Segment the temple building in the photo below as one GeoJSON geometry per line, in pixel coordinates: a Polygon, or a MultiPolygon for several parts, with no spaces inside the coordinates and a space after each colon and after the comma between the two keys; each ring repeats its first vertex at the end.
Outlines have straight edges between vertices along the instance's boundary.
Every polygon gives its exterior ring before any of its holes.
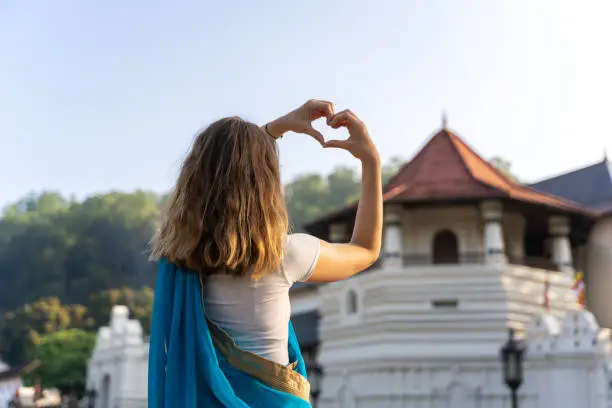
{"type": "MultiPolygon", "coordinates": [[[[381,372],[420,365],[422,378],[413,377],[413,381],[428,381],[436,370],[450,370],[452,365],[482,359],[497,362],[497,354],[509,327],[520,333],[545,309],[553,316],[560,318],[579,308],[572,288],[576,270],[587,275],[587,308],[593,306],[595,316],[606,327],[612,327],[612,302],[608,298],[612,283],[612,217],[607,216],[612,203],[612,181],[608,161],[594,166],[593,174],[585,174],[574,189],[568,187],[577,177],[572,173],[528,186],[511,179],[482,158],[457,135],[444,125],[409,162],[405,164],[384,188],[384,232],[382,257],[371,269],[346,281],[325,285],[297,284],[292,291],[292,319],[313,374],[324,372],[312,389],[321,406],[352,406],[347,401],[372,400],[386,401],[372,384],[381,372]],[[351,398],[346,393],[361,394],[351,398]]],[[[351,205],[307,224],[307,232],[333,242],[349,242],[357,206],[351,205]]]]}

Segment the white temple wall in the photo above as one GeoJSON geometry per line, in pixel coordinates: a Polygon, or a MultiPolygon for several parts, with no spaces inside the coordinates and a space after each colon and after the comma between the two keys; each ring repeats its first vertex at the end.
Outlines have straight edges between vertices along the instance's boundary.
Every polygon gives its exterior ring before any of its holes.
{"type": "Polygon", "coordinates": [[[447,229],[452,231],[457,236],[459,247],[459,253],[478,252],[483,252],[483,230],[480,210],[475,206],[456,206],[452,207],[439,207],[404,210],[402,216],[403,247],[405,255],[422,255],[431,253],[434,235],[438,232],[447,229]]]}
{"type": "Polygon", "coordinates": [[[507,338],[506,327],[511,326],[527,333],[528,347],[524,384],[520,391],[520,407],[545,408],[568,408],[572,407],[608,408],[608,378],[606,362],[609,358],[609,332],[600,330],[590,313],[578,309],[571,291],[572,280],[565,274],[550,275],[551,313],[545,313],[541,304],[546,271],[523,267],[460,266],[386,269],[321,288],[321,346],[318,360],[325,373],[318,408],[334,407],[393,407],[496,408],[509,407],[509,393],[502,380],[499,350],[507,338]],[[357,311],[349,312],[346,307],[348,298],[357,295],[357,311]]]}

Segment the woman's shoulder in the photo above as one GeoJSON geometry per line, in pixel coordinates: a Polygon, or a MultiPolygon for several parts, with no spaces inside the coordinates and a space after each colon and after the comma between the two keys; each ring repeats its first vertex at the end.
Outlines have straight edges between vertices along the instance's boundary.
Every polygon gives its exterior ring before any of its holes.
{"type": "Polygon", "coordinates": [[[310,235],[306,233],[290,233],[292,234],[287,234],[286,239],[286,248],[293,248],[298,247],[301,245],[318,245],[319,241],[317,237],[310,235]]]}
{"type": "Polygon", "coordinates": [[[312,235],[301,233],[287,234],[285,246],[285,252],[282,263],[283,272],[291,283],[307,280],[311,275],[319,255],[320,249],[320,240],[312,235]]]}

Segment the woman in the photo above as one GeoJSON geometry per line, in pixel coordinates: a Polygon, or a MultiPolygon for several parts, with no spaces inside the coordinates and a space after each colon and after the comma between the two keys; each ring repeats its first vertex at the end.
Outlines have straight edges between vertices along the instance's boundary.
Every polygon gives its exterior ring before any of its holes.
{"type": "Polygon", "coordinates": [[[289,289],[294,282],[329,282],[345,279],[369,267],[379,257],[382,225],[382,194],[379,156],[364,124],[349,110],[335,113],[332,103],[313,100],[261,128],[236,117],[222,119],[212,124],[198,135],[184,163],[158,233],[154,239],[152,255],[158,262],[149,359],[149,407],[164,408],[221,407],[309,407],[309,388],[304,364],[290,320],[289,289]],[[331,244],[306,234],[287,235],[288,221],[281,186],[276,140],[289,131],[310,135],[324,147],[345,149],[362,162],[362,191],[351,241],[346,244],[331,244]],[[349,133],[349,139],[325,141],[320,133],[313,128],[311,122],[324,117],[331,128],[345,127],[349,133]]]}

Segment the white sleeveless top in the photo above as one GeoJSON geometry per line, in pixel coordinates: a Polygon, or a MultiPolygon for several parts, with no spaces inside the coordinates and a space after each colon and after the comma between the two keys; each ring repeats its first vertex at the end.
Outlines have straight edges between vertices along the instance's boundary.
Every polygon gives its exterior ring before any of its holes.
{"type": "Polygon", "coordinates": [[[238,347],[283,365],[288,365],[288,324],[291,314],[291,308],[289,298],[289,290],[293,283],[305,281],[309,279],[316,264],[320,250],[320,243],[318,239],[306,234],[293,234],[287,236],[285,252],[280,271],[267,275],[256,281],[249,277],[239,278],[226,275],[214,275],[207,278],[204,293],[204,300],[207,317],[215,324],[226,331],[234,340],[238,347]]]}

